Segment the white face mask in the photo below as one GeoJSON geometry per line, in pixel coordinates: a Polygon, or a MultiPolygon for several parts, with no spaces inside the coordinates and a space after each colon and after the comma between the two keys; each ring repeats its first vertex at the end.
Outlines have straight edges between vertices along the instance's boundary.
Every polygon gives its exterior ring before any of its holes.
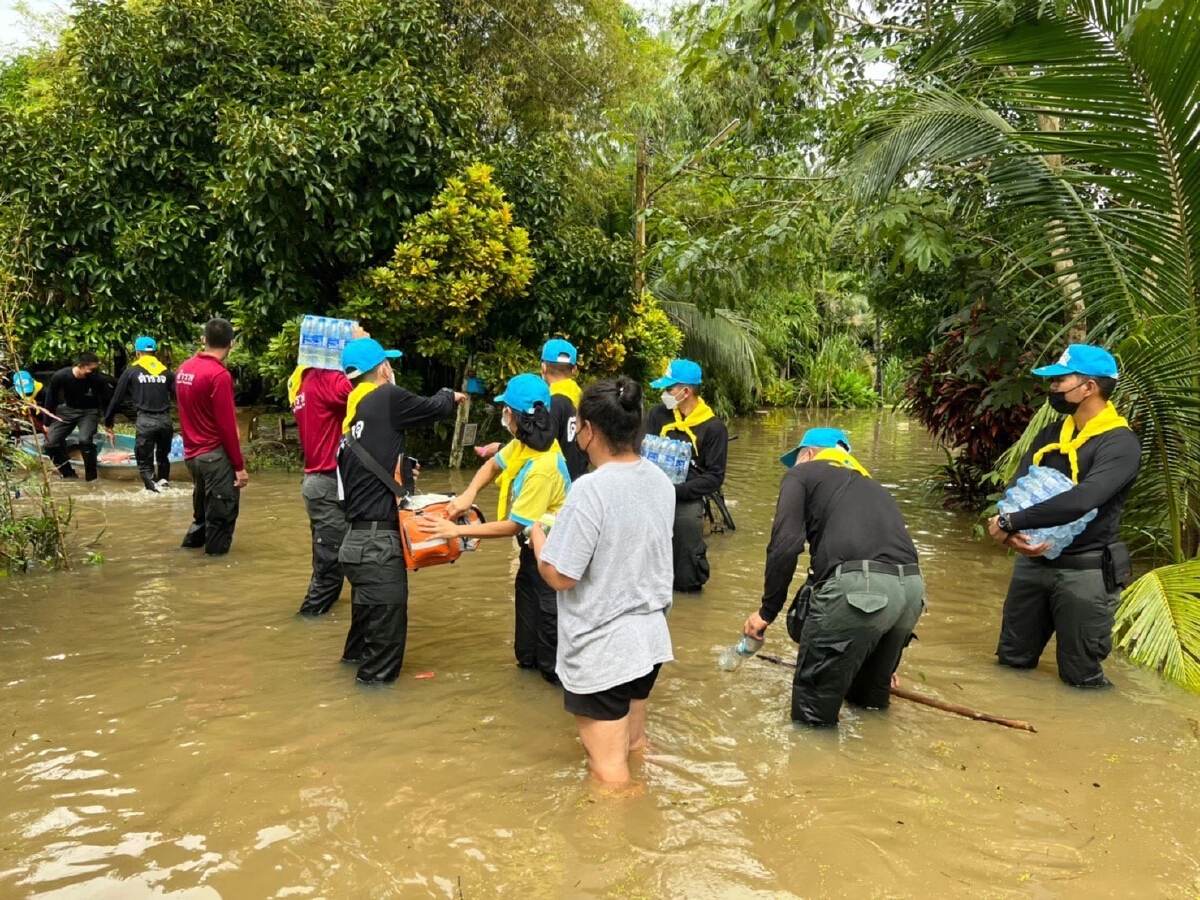
{"type": "Polygon", "coordinates": [[[502,424],[505,430],[511,431],[511,409],[506,406],[502,412],[502,424]]]}
{"type": "Polygon", "coordinates": [[[674,410],[678,407],[680,402],[679,399],[667,391],[664,391],[661,395],[661,400],[664,406],[669,410],[674,410]]]}

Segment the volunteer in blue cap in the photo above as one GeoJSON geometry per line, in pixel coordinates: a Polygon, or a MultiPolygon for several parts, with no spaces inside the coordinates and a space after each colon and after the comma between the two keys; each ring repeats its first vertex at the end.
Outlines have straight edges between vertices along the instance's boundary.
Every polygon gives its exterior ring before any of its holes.
{"type": "Polygon", "coordinates": [[[693,450],[686,481],[675,485],[676,503],[673,543],[675,591],[698,592],[710,578],[710,567],[703,531],[706,498],[715,495],[719,499],[726,472],[729,436],[725,424],[716,416],[701,395],[702,369],[697,363],[686,359],[672,360],[663,377],[653,382],[652,387],[662,391],[661,402],[650,410],[646,419],[646,434],[689,443],[693,450]]]}
{"type": "Polygon", "coordinates": [[[10,427],[14,434],[46,433],[42,413],[45,401],[45,386],[34,378],[28,371],[20,370],[13,375],[12,382],[14,391],[24,402],[26,410],[26,418],[10,421],[10,427]]]}
{"type": "Polygon", "coordinates": [[[813,726],[836,724],[844,699],[859,707],[882,709],[889,705],[891,685],[903,651],[924,608],[925,589],[916,551],[895,498],[852,456],[849,438],[837,428],[808,429],[797,446],[780,458],[789,471],[784,475],[767,554],[761,608],[745,621],[744,635],[758,640],[783,608],[800,554],[807,543],[810,556],[809,575],[787,614],[787,631],[800,645],[792,689],[791,716],[796,721],[813,726]]]}
{"type": "Polygon", "coordinates": [[[136,417],[134,453],[140,475],[146,490],[157,492],[169,482],[170,465],[169,454],[174,435],[174,428],[170,412],[175,393],[175,375],[156,357],[157,343],[153,337],[143,336],[135,340],[136,359],[122,373],[106,412],[104,422],[110,447],[116,445],[114,429],[115,417],[127,393],[131,395],[136,417]]]}
{"type": "Polygon", "coordinates": [[[554,516],[565,502],[571,483],[565,460],[549,426],[551,391],[539,375],[530,373],[515,376],[495,401],[502,406],[502,423],[513,439],[477,472],[468,488],[447,506],[447,519],[431,519],[428,530],[436,536],[447,538],[517,538],[520,549],[519,564],[514,586],[515,602],[514,651],[519,668],[538,669],[545,680],[557,686],[560,682],[556,672],[557,642],[557,595],[538,571],[538,563],[526,534],[534,524],[554,516]],[[497,480],[500,492],[498,511],[494,522],[475,525],[459,525],[452,521],[472,507],[480,490],[497,480]]]}
{"type": "Polygon", "coordinates": [[[1117,362],[1108,351],[1094,345],[1072,344],[1054,364],[1032,370],[1035,375],[1049,380],[1049,405],[1065,417],[1037,433],[1013,480],[1013,484],[1035,465],[1051,467],[1075,481],[1074,488],[1018,512],[993,517],[988,524],[991,537],[1019,553],[1005,602],[997,655],[1001,665],[1016,668],[1035,668],[1051,634],[1057,634],[1056,651],[1059,678],[1072,687],[1108,687],[1102,664],[1111,651],[1111,634],[1116,606],[1129,575],[1128,550],[1119,540],[1120,515],[1141,464],[1141,443],[1110,400],[1119,380],[1117,362]],[[1070,524],[1094,509],[1098,514],[1055,560],[1044,559],[1045,545],[1033,546],[1022,531],[1070,524]]]}
{"type": "Polygon", "coordinates": [[[341,543],[338,560],[352,588],[350,625],[342,659],[357,666],[357,682],[374,685],[396,680],[402,666],[407,634],[407,574],[399,532],[398,501],[408,490],[394,479],[405,453],[407,430],[452,417],[465,395],[445,388],[431,397],[420,397],[396,385],[391,361],[402,356],[399,350],[386,350],[373,338],[361,337],[347,343],[341,355],[342,369],[353,386],[347,401],[346,431],[337,455],[337,475],[344,501],[348,530],[341,543]]]}
{"type": "Polygon", "coordinates": [[[580,449],[577,442],[577,410],[582,394],[581,388],[576,381],[578,373],[576,348],[564,339],[552,339],[544,345],[541,356],[541,376],[549,387],[551,396],[550,413],[552,427],[572,480],[577,479],[588,471],[589,464],[587,454],[580,449]]]}
{"type": "Polygon", "coordinates": [[[97,355],[89,351],[83,351],[77,356],[75,365],[61,368],[52,376],[47,389],[45,408],[53,417],[48,429],[46,452],[64,479],[73,479],[77,476],[68,458],[66,443],[68,437],[77,430],[78,444],[87,482],[94,481],[98,476],[97,460],[98,454],[94,439],[102,412],[106,407],[110,391],[109,382],[99,373],[100,363],[97,355]]]}

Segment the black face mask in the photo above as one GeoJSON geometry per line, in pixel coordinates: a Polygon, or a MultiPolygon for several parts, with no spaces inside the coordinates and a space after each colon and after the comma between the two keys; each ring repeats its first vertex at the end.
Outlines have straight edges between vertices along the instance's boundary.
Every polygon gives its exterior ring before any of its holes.
{"type": "Polygon", "coordinates": [[[1079,407],[1081,402],[1073,402],[1068,400],[1066,395],[1071,392],[1067,391],[1054,391],[1049,394],[1048,400],[1049,404],[1054,411],[1066,415],[1071,415],[1075,413],[1079,407]]]}

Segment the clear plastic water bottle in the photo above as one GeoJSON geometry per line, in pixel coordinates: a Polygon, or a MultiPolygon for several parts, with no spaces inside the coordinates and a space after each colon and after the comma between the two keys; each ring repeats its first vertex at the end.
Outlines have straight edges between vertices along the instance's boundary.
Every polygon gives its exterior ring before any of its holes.
{"type": "Polygon", "coordinates": [[[182,461],[184,453],[184,448],[182,436],[176,433],[173,438],[171,444],[168,458],[173,462],[182,461]]]}
{"type": "Polygon", "coordinates": [[[686,442],[676,442],[677,446],[677,450],[673,460],[672,472],[671,474],[673,483],[677,484],[681,484],[686,481],[692,453],[692,448],[690,443],[686,442]]]}
{"type": "Polygon", "coordinates": [[[642,456],[649,462],[656,466],[660,466],[659,457],[658,444],[659,438],[652,435],[647,435],[644,439],[642,447],[642,456]]]}
{"type": "Polygon", "coordinates": [[[756,654],[763,647],[764,640],[743,635],[737,643],[726,648],[721,652],[718,662],[721,669],[727,671],[733,671],[737,669],[748,659],[756,654]]]}
{"type": "Polygon", "coordinates": [[[307,315],[302,319],[298,360],[298,365],[305,366],[314,366],[316,359],[316,336],[315,332],[316,316],[307,315]]]}
{"type": "Polygon", "coordinates": [[[659,466],[669,478],[673,479],[674,462],[676,450],[675,443],[673,440],[662,438],[661,440],[661,448],[659,452],[659,466]]]}
{"type": "MultiPolygon", "coordinates": [[[[999,512],[1009,514],[1028,508],[1067,491],[1075,486],[1071,479],[1057,470],[1042,466],[1031,466],[1029,472],[1018,481],[998,504],[999,512]]],[[[1092,510],[1075,521],[1061,525],[1042,529],[1026,529],[1024,533],[1032,545],[1049,544],[1043,555],[1046,559],[1055,559],[1062,553],[1096,516],[1097,510],[1092,510]]]]}
{"type": "Polygon", "coordinates": [[[330,319],[326,342],[326,354],[327,368],[337,368],[340,363],[341,353],[344,346],[343,329],[344,320],[336,319],[330,319]]]}

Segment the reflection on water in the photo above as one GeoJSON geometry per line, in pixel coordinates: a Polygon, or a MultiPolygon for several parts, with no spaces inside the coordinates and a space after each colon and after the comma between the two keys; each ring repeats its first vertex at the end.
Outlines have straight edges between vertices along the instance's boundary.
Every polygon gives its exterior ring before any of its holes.
{"type": "MultiPolygon", "coordinates": [[[[620,803],[593,796],[572,722],[552,688],[511,663],[511,550],[495,541],[458,564],[412,576],[409,649],[400,681],[389,689],[360,689],[338,659],[349,615],[345,600],[322,622],[293,617],[307,582],[308,533],[296,476],[257,476],[248,489],[231,556],[211,561],[175,549],[191,515],[186,486],[156,498],[129,485],[73,486],[82,533],[103,532],[106,565],[0,584],[0,785],[0,897],[97,898],[515,898],[1106,897],[1196,897],[1200,891],[1200,817],[1196,816],[1199,700],[1117,660],[1109,663],[1114,692],[1080,694],[1057,683],[1051,652],[1037,672],[1000,671],[991,659],[1009,565],[1002,553],[969,539],[970,518],[946,512],[927,498],[920,477],[940,459],[920,431],[889,415],[839,415],[866,467],[898,494],[926,568],[931,606],[900,672],[918,690],[1036,724],[1039,735],[1014,732],[898,701],[888,715],[846,711],[839,729],[797,730],[786,718],[790,672],[758,662],[726,674],[714,662],[759,600],[762,562],[781,470],[775,461],[806,423],[784,416],[735,423],[727,491],[740,529],[711,539],[714,579],[701,597],[680,597],[670,619],[678,661],[666,668],[651,702],[651,748],[635,771],[647,791],[620,803]]],[[[765,650],[788,656],[795,648],[777,625],[765,650]]],[[[427,471],[424,487],[441,491],[464,481],[427,471]]]]}

